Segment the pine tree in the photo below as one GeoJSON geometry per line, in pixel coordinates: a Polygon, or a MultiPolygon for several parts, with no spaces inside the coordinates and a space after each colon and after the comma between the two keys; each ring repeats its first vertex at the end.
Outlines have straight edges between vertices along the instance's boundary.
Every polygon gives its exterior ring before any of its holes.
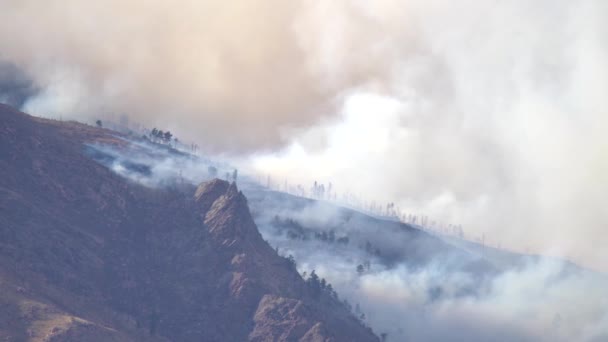
{"type": "Polygon", "coordinates": [[[173,134],[169,132],[171,131],[168,131],[164,133],[161,138],[163,139],[165,143],[170,143],[171,141],[172,135],[173,134]]]}

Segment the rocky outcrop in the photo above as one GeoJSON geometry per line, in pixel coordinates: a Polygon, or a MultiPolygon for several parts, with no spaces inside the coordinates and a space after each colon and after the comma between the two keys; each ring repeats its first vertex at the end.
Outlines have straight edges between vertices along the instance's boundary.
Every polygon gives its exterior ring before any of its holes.
{"type": "Polygon", "coordinates": [[[254,319],[248,338],[252,341],[358,341],[376,340],[370,330],[365,328],[334,298],[327,296],[314,298],[301,277],[286,259],[279,257],[261,236],[250,214],[246,198],[238,189],[235,183],[230,184],[217,179],[197,186],[195,198],[211,238],[218,250],[218,255],[225,255],[227,264],[226,273],[223,277],[230,279],[229,290],[231,301],[242,311],[246,307],[246,316],[254,319]]]}
{"type": "Polygon", "coordinates": [[[216,179],[209,182],[204,183],[198,186],[195,197],[201,211],[200,213],[204,223],[207,227],[214,240],[225,247],[237,247],[242,249],[246,247],[253,250],[265,244],[249,212],[246,198],[237,188],[235,183],[230,184],[225,181],[216,179]]]}

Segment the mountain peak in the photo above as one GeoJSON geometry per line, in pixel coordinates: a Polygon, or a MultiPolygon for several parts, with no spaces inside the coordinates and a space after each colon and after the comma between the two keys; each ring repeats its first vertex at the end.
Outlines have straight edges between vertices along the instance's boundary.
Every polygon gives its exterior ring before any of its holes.
{"type": "Polygon", "coordinates": [[[222,180],[218,179],[213,179],[213,180],[199,184],[196,190],[194,195],[196,203],[197,203],[201,213],[206,213],[210,209],[213,204],[218,198],[226,193],[230,185],[227,181],[222,180]]]}
{"type": "Polygon", "coordinates": [[[198,205],[199,213],[205,225],[213,237],[221,244],[227,246],[236,246],[237,241],[246,242],[250,245],[258,245],[258,243],[263,243],[263,239],[256,227],[252,217],[251,217],[245,196],[239,191],[235,182],[230,183],[226,181],[217,179],[199,184],[195,193],[195,200],[198,205]]]}

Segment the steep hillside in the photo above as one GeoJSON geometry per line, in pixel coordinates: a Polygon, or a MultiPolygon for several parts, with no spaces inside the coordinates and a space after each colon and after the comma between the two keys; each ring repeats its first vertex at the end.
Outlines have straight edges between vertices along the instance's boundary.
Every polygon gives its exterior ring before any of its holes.
{"type": "Polygon", "coordinates": [[[152,189],[126,180],[85,154],[85,143],[105,143],[120,148],[129,143],[112,132],[76,123],[66,123],[33,118],[0,104],[0,340],[15,341],[378,341],[372,332],[351,315],[331,291],[324,291],[303,280],[289,260],[281,257],[263,240],[249,212],[247,200],[234,184],[216,180],[199,185],[177,184],[160,189],[152,189]]]}
{"type": "Polygon", "coordinates": [[[255,220],[267,239],[281,247],[296,249],[305,244],[315,245],[319,243],[326,249],[358,249],[361,254],[366,254],[368,259],[372,259],[388,268],[404,263],[411,269],[423,268],[432,263],[441,264],[451,271],[464,271],[480,276],[495,274],[499,270],[496,266],[478,253],[472,253],[408,224],[375,217],[325,201],[314,200],[274,191],[265,190],[254,184],[246,184],[243,191],[247,194],[255,220]]]}

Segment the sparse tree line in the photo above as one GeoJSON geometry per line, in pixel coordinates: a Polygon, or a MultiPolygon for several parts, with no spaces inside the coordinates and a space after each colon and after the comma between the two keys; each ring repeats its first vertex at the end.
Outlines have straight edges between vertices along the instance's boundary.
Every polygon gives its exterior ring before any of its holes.
{"type": "Polygon", "coordinates": [[[313,185],[310,192],[311,193],[311,197],[318,199],[329,200],[334,200],[336,199],[336,195],[332,190],[332,186],[333,187],[331,182],[328,183],[327,187],[323,184],[316,181],[314,181],[313,185]]]}
{"type": "MultiPolygon", "coordinates": [[[[325,242],[329,244],[338,244],[347,245],[350,243],[350,239],[347,235],[337,238],[334,230],[324,231],[314,231],[301,225],[299,222],[291,218],[282,218],[276,214],[271,223],[275,228],[277,233],[283,235],[283,234],[292,240],[298,240],[307,241],[311,239],[311,237],[318,241],[325,242]]],[[[370,241],[365,241],[365,243],[358,246],[358,247],[370,256],[380,258],[382,255],[380,248],[376,247],[370,241]]],[[[369,260],[365,260],[354,269],[359,276],[371,270],[371,264],[369,260]]],[[[287,258],[293,262],[295,268],[295,262],[290,254],[287,258]]]]}
{"type": "MultiPolygon", "coordinates": [[[[302,197],[324,200],[329,200],[338,201],[338,194],[334,191],[332,183],[330,182],[326,185],[315,181],[311,187],[307,189],[306,187],[300,184],[294,185],[288,184],[286,180],[283,185],[277,183],[268,175],[265,181],[267,188],[274,189],[302,197]]],[[[265,183],[260,178],[260,185],[265,183]]]]}
{"type": "MultiPolygon", "coordinates": [[[[331,284],[324,279],[319,277],[313,269],[309,275],[305,272],[301,273],[309,290],[312,294],[313,298],[319,299],[323,296],[327,296],[336,302],[341,304],[344,308],[352,314],[359,320],[361,324],[367,327],[365,314],[357,302],[354,307],[348,300],[344,299],[341,300],[331,284]]],[[[383,340],[387,339],[383,336],[383,340]]]]}
{"type": "Polygon", "coordinates": [[[199,149],[199,145],[195,143],[185,144],[178,139],[169,130],[165,131],[155,128],[150,130],[138,123],[130,122],[128,115],[122,113],[118,121],[112,120],[106,122],[99,119],[95,120],[95,125],[100,128],[107,127],[111,129],[126,133],[130,135],[141,137],[142,139],[156,143],[167,145],[171,145],[175,148],[179,148],[190,151],[191,153],[196,154],[199,149]]]}
{"type": "MultiPolygon", "coordinates": [[[[236,182],[237,180],[238,175],[238,171],[239,170],[235,169],[231,172],[227,171],[224,175],[224,179],[227,181],[231,181],[236,182]]],[[[218,176],[218,170],[216,166],[210,165],[207,170],[210,179],[211,178],[217,178],[218,176]]]]}
{"type": "Polygon", "coordinates": [[[111,121],[107,125],[99,119],[95,120],[95,125],[100,128],[106,127],[106,125],[109,129],[125,133],[130,137],[165,146],[169,146],[175,149],[186,150],[194,154],[199,150],[199,146],[194,143],[187,145],[185,144],[172,133],[168,130],[164,131],[160,129],[154,128],[150,130],[137,123],[129,124],[128,116],[122,115],[118,123],[111,121]],[[133,131],[130,127],[134,129],[133,131]]]}
{"type": "MultiPolygon", "coordinates": [[[[175,147],[179,143],[179,139],[173,136],[173,134],[169,131],[165,131],[161,130],[154,128],[147,133],[142,135],[143,139],[153,142],[154,143],[167,144],[171,145],[169,144],[173,143],[175,147]]],[[[122,119],[120,125],[123,131],[128,131],[130,135],[133,133],[128,127],[128,120],[122,119]]],[[[102,120],[97,119],[95,123],[98,128],[103,128],[103,124],[102,120]]]]}
{"type": "Polygon", "coordinates": [[[175,137],[172,141],[173,135],[170,131],[166,131],[160,130],[156,128],[154,128],[148,133],[149,140],[155,143],[169,144],[173,141],[174,141],[176,145],[179,140],[175,137]]]}
{"type": "MultiPolygon", "coordinates": [[[[169,130],[165,131],[160,129],[154,128],[151,130],[144,132],[147,132],[140,137],[147,141],[157,144],[167,145],[176,148],[180,145],[180,140],[172,134],[169,130]]],[[[230,181],[236,181],[238,176],[238,171],[239,170],[235,169],[231,172],[226,172],[224,175],[225,180],[230,181]]],[[[208,173],[211,178],[218,178],[218,169],[214,166],[208,166],[208,173]]],[[[192,153],[196,153],[200,147],[198,145],[193,143],[185,147],[189,148],[192,153]]],[[[96,120],[96,124],[99,128],[103,128],[103,122],[100,120],[96,120]]],[[[184,146],[182,143],[181,145],[182,149],[184,146]]],[[[129,131],[129,135],[133,132],[129,131]]]]}
{"type": "MultiPolygon", "coordinates": [[[[301,275],[305,282],[307,289],[313,298],[317,300],[321,300],[324,298],[329,299],[341,304],[342,306],[360,320],[361,324],[366,325],[365,322],[366,316],[361,309],[358,303],[354,307],[345,299],[341,300],[331,284],[324,278],[318,276],[315,270],[312,270],[309,275],[305,270],[301,275]]],[[[285,258],[293,269],[297,269],[295,258],[291,254],[283,258],[285,258]]]]}
{"type": "MultiPolygon", "coordinates": [[[[329,200],[352,207],[376,216],[385,217],[398,220],[400,222],[415,225],[421,228],[445,234],[456,236],[462,239],[467,238],[462,225],[453,224],[449,224],[434,220],[429,220],[428,216],[409,213],[404,212],[393,202],[382,204],[375,201],[364,201],[354,194],[349,192],[339,195],[331,182],[326,185],[315,180],[309,190],[300,184],[296,185],[290,185],[286,180],[282,186],[278,183],[274,182],[270,176],[267,176],[266,185],[269,188],[285,192],[297,196],[314,199],[329,200]]],[[[483,238],[474,238],[468,237],[469,240],[478,242],[483,238]]]]}
{"type": "Polygon", "coordinates": [[[175,148],[181,147],[188,150],[195,155],[199,149],[199,145],[194,143],[187,145],[184,144],[168,130],[166,131],[161,130],[154,128],[142,137],[146,140],[150,141],[154,143],[162,144],[171,146],[175,148]]]}
{"type": "Polygon", "coordinates": [[[356,317],[362,325],[367,326],[366,321],[366,316],[357,302],[354,307],[345,299],[340,300],[340,299],[336,291],[334,290],[332,285],[323,278],[320,278],[313,269],[309,275],[305,272],[302,273],[302,278],[304,279],[308,289],[315,299],[319,300],[325,296],[336,302],[341,304],[344,308],[356,317]]]}
{"type": "MultiPolygon", "coordinates": [[[[306,272],[302,272],[302,276],[305,281],[308,288],[313,294],[313,297],[319,299],[323,296],[327,296],[344,307],[349,312],[355,317],[357,318],[362,325],[369,328],[366,321],[367,317],[359,303],[355,303],[354,307],[348,300],[344,299],[341,300],[331,284],[324,279],[319,277],[313,269],[308,276],[306,272]]],[[[382,342],[386,341],[388,337],[388,333],[381,333],[380,336],[382,342]]]]}
{"type": "Polygon", "coordinates": [[[335,243],[344,245],[348,245],[350,241],[349,237],[346,235],[337,237],[335,231],[332,229],[328,231],[314,231],[301,225],[299,222],[291,218],[282,218],[276,214],[270,224],[276,229],[278,234],[285,234],[289,239],[307,241],[313,239],[331,244],[335,243]]]}
{"type": "Polygon", "coordinates": [[[303,272],[302,277],[305,281],[307,287],[312,295],[313,298],[319,299],[322,295],[326,295],[333,299],[338,300],[338,296],[332,285],[323,278],[320,278],[313,269],[309,275],[305,272],[303,272]]]}
{"type": "MultiPolygon", "coordinates": [[[[307,241],[313,239],[331,244],[348,245],[351,241],[348,235],[337,237],[335,232],[332,228],[328,231],[316,231],[310,228],[306,228],[296,220],[288,217],[284,218],[277,215],[272,218],[271,224],[275,229],[277,233],[283,235],[283,234],[292,240],[298,240],[307,241]]],[[[378,257],[382,255],[380,248],[376,247],[370,241],[365,241],[365,243],[360,245],[359,248],[365,251],[367,254],[378,257]]]]}
{"type": "MultiPolygon", "coordinates": [[[[331,284],[327,282],[324,278],[320,278],[313,269],[309,275],[307,272],[303,272],[301,275],[304,280],[308,290],[313,298],[319,300],[323,294],[338,301],[338,296],[331,284]]],[[[279,252],[278,247],[275,247],[275,250],[278,255],[283,257],[286,260],[288,267],[296,271],[297,271],[297,266],[295,258],[290,254],[287,256],[282,256],[279,252]]]]}
{"type": "MultiPolygon", "coordinates": [[[[311,237],[318,241],[325,242],[329,244],[348,245],[350,242],[350,238],[346,235],[337,238],[334,230],[332,229],[327,232],[325,231],[314,231],[301,225],[299,222],[291,218],[282,218],[276,214],[271,223],[276,230],[277,233],[283,235],[283,234],[292,240],[298,240],[307,241],[311,239],[311,237]]],[[[376,257],[381,257],[382,255],[380,248],[376,247],[369,241],[365,241],[365,243],[357,246],[371,256],[376,257]]],[[[360,264],[356,268],[357,274],[361,275],[372,268],[369,259],[360,264]]]]}

